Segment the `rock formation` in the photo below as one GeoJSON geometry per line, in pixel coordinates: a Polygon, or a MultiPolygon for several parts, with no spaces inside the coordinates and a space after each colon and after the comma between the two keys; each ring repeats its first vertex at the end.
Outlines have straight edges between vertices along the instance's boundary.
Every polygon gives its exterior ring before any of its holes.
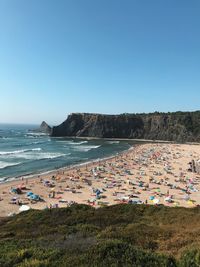
{"type": "Polygon", "coordinates": [[[63,136],[89,137],[108,138],[122,138],[139,139],[162,140],[181,142],[189,141],[192,142],[196,142],[200,141],[200,110],[195,112],[185,112],[163,113],[158,112],[147,114],[130,114],[110,115],[83,113],[71,113],[63,123],[58,126],[52,128],[51,135],[56,137],[63,136]]]}
{"type": "Polygon", "coordinates": [[[51,134],[52,130],[52,128],[44,121],[43,121],[38,129],[35,129],[31,131],[45,133],[47,134],[51,134]]]}

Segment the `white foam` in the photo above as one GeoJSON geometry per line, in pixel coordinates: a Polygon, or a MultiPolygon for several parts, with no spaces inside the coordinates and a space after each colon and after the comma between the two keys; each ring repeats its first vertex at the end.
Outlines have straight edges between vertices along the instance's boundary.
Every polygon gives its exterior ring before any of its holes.
{"type": "Polygon", "coordinates": [[[48,159],[52,159],[61,157],[70,155],[70,153],[68,154],[56,153],[52,153],[45,152],[41,153],[25,153],[21,155],[18,155],[18,157],[23,158],[27,160],[37,160],[48,159]]]}
{"type": "Polygon", "coordinates": [[[43,144],[47,142],[50,142],[52,140],[50,139],[47,140],[43,138],[42,139],[38,139],[41,141],[36,141],[26,144],[29,145],[34,145],[39,144],[43,144]]]}
{"type": "Polygon", "coordinates": [[[112,144],[117,144],[121,142],[119,141],[107,141],[107,143],[112,144]]]}
{"type": "Polygon", "coordinates": [[[35,148],[31,149],[31,151],[41,151],[43,149],[39,148],[35,148]]]}
{"type": "Polygon", "coordinates": [[[82,141],[77,143],[75,143],[79,145],[82,144],[88,143],[88,141],[82,141]]]}
{"type": "Polygon", "coordinates": [[[66,140],[63,140],[59,141],[55,141],[58,143],[65,143],[69,145],[79,145],[84,144],[89,142],[87,141],[76,142],[72,141],[66,140]]]}
{"type": "Polygon", "coordinates": [[[33,138],[32,139],[36,137],[29,135],[25,135],[25,137],[29,138],[33,138]]]}
{"type": "Polygon", "coordinates": [[[25,135],[32,136],[47,136],[47,134],[45,133],[31,132],[30,132],[25,135]]]}
{"type": "Polygon", "coordinates": [[[34,142],[33,142],[27,145],[29,145],[42,144],[45,142],[43,141],[36,141],[34,142]]]}
{"type": "Polygon", "coordinates": [[[87,152],[93,149],[96,149],[100,147],[102,145],[93,146],[95,145],[85,146],[79,145],[81,146],[78,146],[74,147],[74,150],[82,152],[80,151],[85,152],[87,152]]]}
{"type": "Polygon", "coordinates": [[[74,141],[72,140],[56,140],[56,143],[63,143],[70,144],[74,144],[74,141]]]}
{"type": "Polygon", "coordinates": [[[40,151],[43,149],[39,148],[34,148],[32,149],[26,149],[11,151],[0,151],[0,156],[7,155],[19,154],[31,151],[40,151]]]}
{"type": "Polygon", "coordinates": [[[21,164],[21,162],[15,163],[6,162],[0,161],[0,169],[3,169],[8,167],[15,166],[21,164]]]}

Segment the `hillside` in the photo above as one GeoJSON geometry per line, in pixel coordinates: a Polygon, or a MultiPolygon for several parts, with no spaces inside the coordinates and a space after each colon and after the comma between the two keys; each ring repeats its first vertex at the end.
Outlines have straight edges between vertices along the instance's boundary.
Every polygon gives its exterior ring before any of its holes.
{"type": "Polygon", "coordinates": [[[47,210],[39,211],[33,210],[8,218],[1,219],[0,224],[1,228],[0,233],[0,266],[6,267],[49,266],[97,266],[102,267],[109,266],[164,267],[193,267],[200,266],[200,209],[170,208],[162,206],[127,205],[123,204],[114,206],[104,207],[97,209],[84,205],[74,205],[68,208],[47,210]]]}
{"type": "Polygon", "coordinates": [[[52,136],[68,136],[87,137],[110,138],[120,138],[141,139],[160,140],[182,142],[200,142],[200,110],[195,112],[185,112],[165,113],[137,114],[106,115],[101,114],[79,113],[71,113],[66,120],[61,124],[52,128],[52,136]]]}

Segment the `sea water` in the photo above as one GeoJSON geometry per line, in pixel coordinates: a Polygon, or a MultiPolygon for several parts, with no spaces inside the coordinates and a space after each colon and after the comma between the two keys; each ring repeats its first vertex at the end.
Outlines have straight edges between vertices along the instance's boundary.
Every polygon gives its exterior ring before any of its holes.
{"type": "Polygon", "coordinates": [[[131,144],[127,141],[119,141],[96,139],[90,140],[67,138],[54,138],[42,133],[38,133],[31,130],[39,127],[35,125],[18,125],[0,124],[0,182],[1,182],[22,176],[25,176],[33,174],[37,174],[53,170],[59,168],[78,164],[111,156],[130,148],[131,144]]]}

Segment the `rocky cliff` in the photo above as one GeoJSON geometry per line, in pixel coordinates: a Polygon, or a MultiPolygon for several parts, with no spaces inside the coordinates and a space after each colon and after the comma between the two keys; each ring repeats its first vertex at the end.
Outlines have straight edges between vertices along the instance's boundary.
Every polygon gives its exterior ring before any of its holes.
{"type": "Polygon", "coordinates": [[[131,114],[109,115],[98,114],[80,113],[71,113],[63,123],[58,126],[52,128],[51,136],[63,136],[89,137],[110,138],[121,138],[140,139],[163,140],[182,142],[188,141],[195,142],[200,141],[200,110],[195,112],[186,112],[164,113],[159,113],[157,112],[149,114],[131,114]]]}
{"type": "Polygon", "coordinates": [[[52,128],[44,121],[43,121],[38,129],[31,130],[31,131],[44,133],[49,134],[51,134],[52,130],[52,128]]]}

